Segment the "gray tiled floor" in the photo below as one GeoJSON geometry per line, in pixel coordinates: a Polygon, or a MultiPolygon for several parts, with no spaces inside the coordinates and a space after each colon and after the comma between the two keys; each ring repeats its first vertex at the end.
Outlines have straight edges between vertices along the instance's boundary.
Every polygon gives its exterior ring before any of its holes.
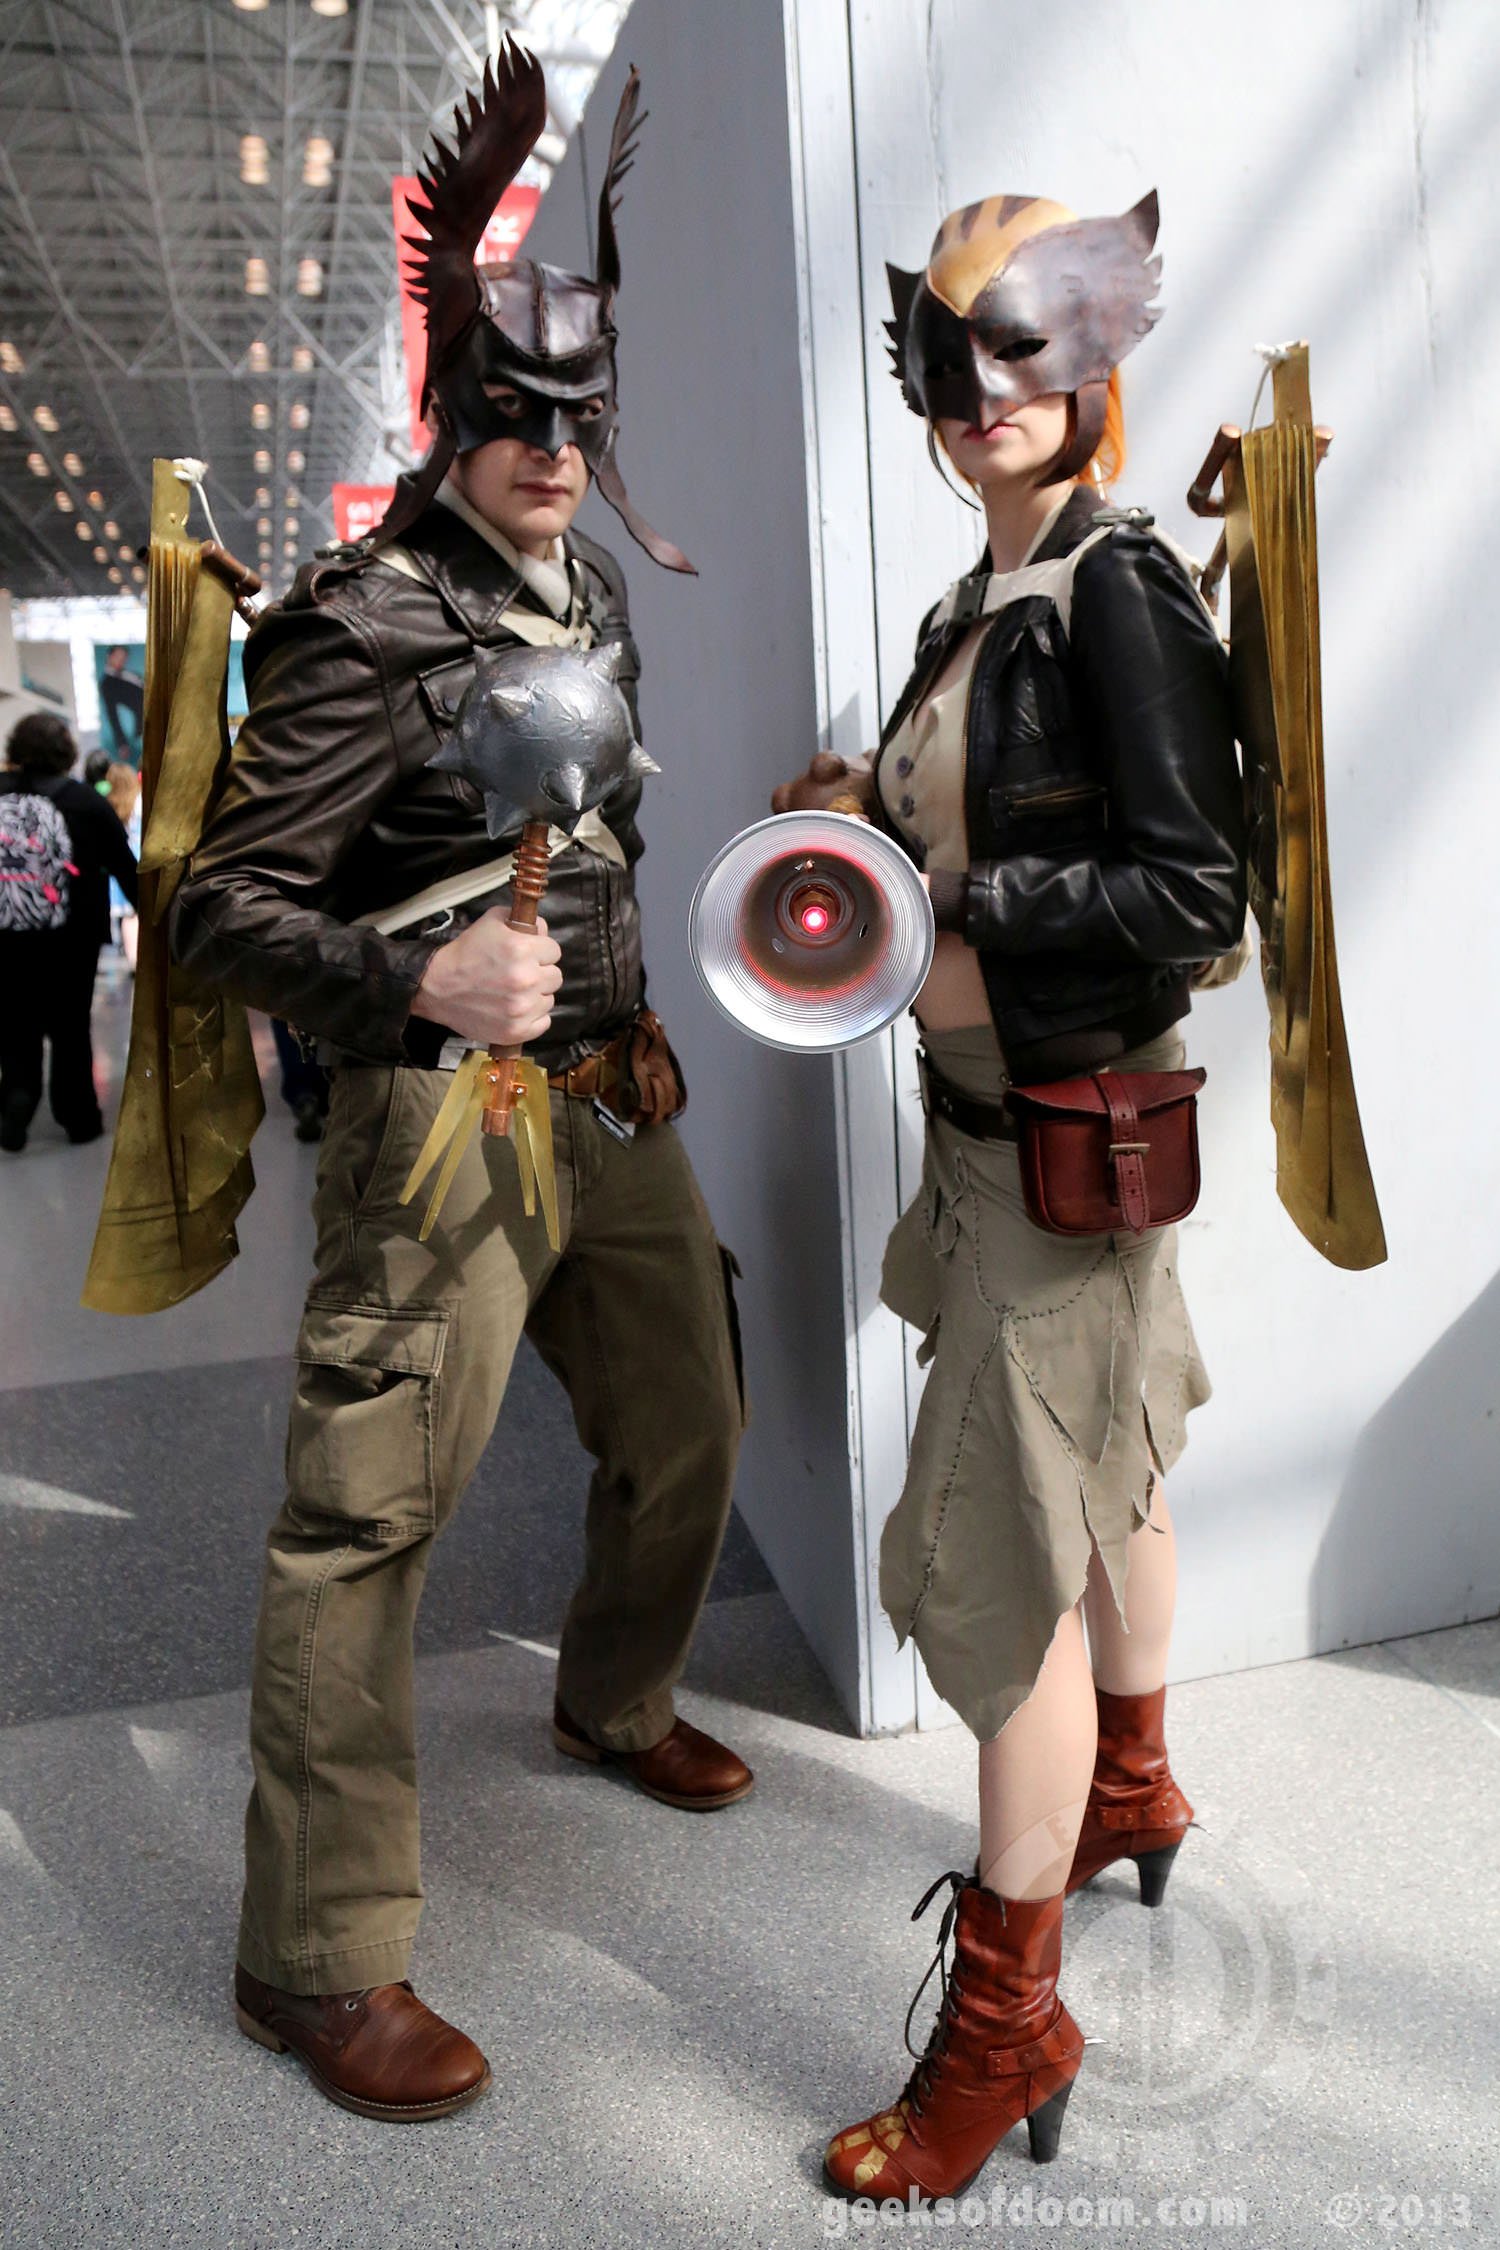
{"type": "MultiPolygon", "coordinates": [[[[861,1744],[840,1731],[826,1689],[774,1593],[725,1599],[707,1614],[687,1707],[745,1748],[760,1772],[756,1798],[719,1819],[677,1817],[552,1753],[542,1721],[551,1673],[545,1654],[510,1641],[424,1660],[421,1670],[428,1917],[418,1964],[423,1989],[480,2037],[498,2069],[493,2097],[465,2117],[400,2132],[331,2111],[293,2069],[238,2038],[226,2006],[245,1757],[242,1693],[37,1722],[0,1735],[0,1894],[7,1932],[0,2102],[12,2188],[0,2226],[5,2243],[250,2245],[290,2238],[326,2245],[816,2243],[836,2220],[815,2183],[821,2138],[900,2085],[900,2016],[928,1952],[906,1909],[933,1874],[971,1851],[971,1748],[958,1732],[861,1744]]],[[[983,2176],[986,2195],[1134,2200],[1137,2242],[1173,2244],[1185,2229],[1156,2222],[1159,2198],[1242,2198],[1245,2245],[1377,2244],[1397,2234],[1494,2241],[1497,1919],[1491,1870],[1500,1851],[1500,1742],[1447,1681],[1500,1674],[1500,1627],[1474,1626],[1384,1649],[1196,1683],[1174,1691],[1174,1747],[1205,1824],[1183,1853],[1163,1912],[1147,1916],[1113,1874],[1069,1906],[1066,1990],[1091,2046],[1058,2165],[1036,2173],[1014,2134],[983,2176]],[[1355,2225],[1329,2221],[1336,2195],[1364,2199],[1355,2225]],[[1420,2198],[1422,2228],[1401,2222],[1402,2198],[1420,2198]]]]}
{"type": "MultiPolygon", "coordinates": [[[[816,2184],[822,2140],[900,2087],[902,2012],[930,1951],[907,1910],[937,1872],[972,1855],[972,1747],[962,1732],[857,1742],[742,1533],[731,1546],[690,1667],[686,1709],[748,1752],[760,1777],[750,1803],[703,1821],[671,1813],[552,1752],[546,1729],[550,1636],[572,1568],[583,1483],[560,1398],[530,1369],[432,1583],[420,1671],[428,1912],[417,1966],[423,1990],[482,2039],[496,2068],[495,2092],[465,2116],[399,2131],[333,2111],[294,2069],[238,2037],[227,2004],[246,1760],[244,1662],[260,1526],[273,1497],[283,1373],[265,1354],[295,1315],[310,1160],[273,1115],[232,1309],[210,1291],[198,1327],[91,1322],[17,1282],[85,1253],[98,1153],[37,1145],[0,1175],[9,1395],[0,1408],[0,1862],[0,2244],[55,2250],[86,2244],[317,2247],[801,2245],[834,2238],[844,2215],[816,2184]],[[523,1507],[509,1449],[524,1444],[546,1470],[523,1507]],[[165,1440],[187,1434],[175,1468],[156,1470],[165,1440]]],[[[1173,1756],[1201,1817],[1155,1916],[1112,1874],[1069,1906],[1065,1990],[1091,2045],[1057,2166],[1037,2171],[1015,2133],[983,2174],[985,2241],[1117,2236],[1128,2197],[1133,2241],[1163,2249],[1199,2234],[1261,2247],[1497,2240],[1500,1784],[1500,1624],[1489,1623],[1174,1689],[1173,1756]]]]}

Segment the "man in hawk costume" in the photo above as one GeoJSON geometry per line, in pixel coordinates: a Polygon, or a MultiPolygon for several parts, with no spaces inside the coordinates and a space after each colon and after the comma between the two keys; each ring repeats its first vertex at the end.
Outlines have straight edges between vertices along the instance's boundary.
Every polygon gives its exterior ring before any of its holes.
{"type": "Polygon", "coordinates": [[[562,1631],[553,1738],[568,1756],[617,1767],[665,1805],[707,1811],[744,1797],[753,1778],[738,1757],[676,1717],[672,1696],[719,1552],[744,1420],[730,1272],[671,1118],[685,1097],[661,1027],[645,1008],[637,900],[639,762],[573,832],[555,831],[543,926],[524,933],[506,919],[516,837],[491,837],[482,793],[437,760],[481,652],[609,646],[632,713],[639,666],[618,562],[568,525],[591,477],[646,551],[668,568],[692,567],[633,510],[615,460],[616,205],[634,147],[638,86],[632,71],[613,130],[591,279],[525,261],[475,270],[473,258],[488,218],[545,125],[543,71],[511,44],[428,165],[413,276],[426,308],[430,449],[371,540],[319,556],[257,625],[246,651],[250,707],[226,784],[177,898],[171,940],[183,966],[314,1038],[333,1085],[316,1191],[317,1256],[297,1346],[286,1502],[271,1528],[251,1690],[254,1773],[236,1987],[239,2026],[268,2049],[291,2048],[328,2098],[375,2118],[430,2118],[473,2101],[490,2080],[479,2046],[422,2004],[405,1979],[420,1906],[411,1634],[429,1554],[490,1438],[523,1328],[569,1393],[581,1439],[594,1457],[584,1571],[562,1631]],[[402,1191],[466,1051],[518,1045],[549,1074],[561,1246],[525,1214],[513,1151],[482,1135],[467,1142],[431,1231],[402,1191]]]}

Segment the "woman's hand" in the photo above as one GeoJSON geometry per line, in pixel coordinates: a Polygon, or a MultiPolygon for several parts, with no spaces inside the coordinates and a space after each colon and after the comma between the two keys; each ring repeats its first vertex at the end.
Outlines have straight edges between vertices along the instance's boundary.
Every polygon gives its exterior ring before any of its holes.
{"type": "Polygon", "coordinates": [[[506,909],[490,908],[452,940],[438,947],[430,958],[412,1004],[412,1014],[438,1022],[474,1044],[525,1047],[543,1035],[550,1025],[552,1000],[561,985],[559,945],[547,935],[545,920],[539,919],[534,933],[511,928],[506,909]]]}
{"type": "Polygon", "coordinates": [[[867,757],[850,763],[834,753],[820,752],[814,756],[807,771],[795,781],[777,786],[771,798],[772,812],[779,814],[794,812],[855,811],[855,817],[868,818],[874,791],[873,771],[867,757]]]}

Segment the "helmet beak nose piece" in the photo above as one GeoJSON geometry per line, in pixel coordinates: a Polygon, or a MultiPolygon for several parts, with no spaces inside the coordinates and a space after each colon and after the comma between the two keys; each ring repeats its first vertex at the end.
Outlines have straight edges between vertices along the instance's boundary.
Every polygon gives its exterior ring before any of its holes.
{"type": "Polygon", "coordinates": [[[570,434],[562,413],[555,407],[544,419],[533,442],[554,461],[569,441],[570,434]]]}
{"type": "Polygon", "coordinates": [[[1019,394],[1014,378],[1004,363],[998,362],[976,342],[971,345],[971,370],[974,399],[980,411],[974,418],[982,423],[984,419],[984,409],[995,405],[1004,406],[1014,403],[1019,394]]]}

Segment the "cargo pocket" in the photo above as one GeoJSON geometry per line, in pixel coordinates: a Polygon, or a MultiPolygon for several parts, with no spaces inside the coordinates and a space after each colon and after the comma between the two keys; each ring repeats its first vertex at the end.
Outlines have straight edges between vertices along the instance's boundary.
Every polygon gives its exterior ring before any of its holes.
{"type": "Polygon", "coordinates": [[[718,1248],[724,1292],[726,1315],[735,1372],[742,1431],[748,1424],[748,1404],[745,1379],[742,1339],[735,1287],[735,1280],[743,1276],[736,1255],[720,1242],[718,1248]]]}
{"type": "Polygon", "coordinates": [[[930,1136],[925,1149],[922,1182],[919,1193],[898,1220],[887,1242],[883,1261],[880,1291],[881,1301],[923,1338],[916,1355],[919,1366],[926,1366],[934,1355],[948,1263],[958,1242],[960,1230],[954,1195],[939,1174],[930,1136]]]}
{"type": "Polygon", "coordinates": [[[291,1506],[309,1515],[345,1526],[356,1543],[374,1543],[433,1532],[436,1528],[435,1425],[447,1316],[444,1312],[321,1303],[307,1306],[297,1346],[297,1374],[287,1439],[287,1477],[291,1506]]]}

